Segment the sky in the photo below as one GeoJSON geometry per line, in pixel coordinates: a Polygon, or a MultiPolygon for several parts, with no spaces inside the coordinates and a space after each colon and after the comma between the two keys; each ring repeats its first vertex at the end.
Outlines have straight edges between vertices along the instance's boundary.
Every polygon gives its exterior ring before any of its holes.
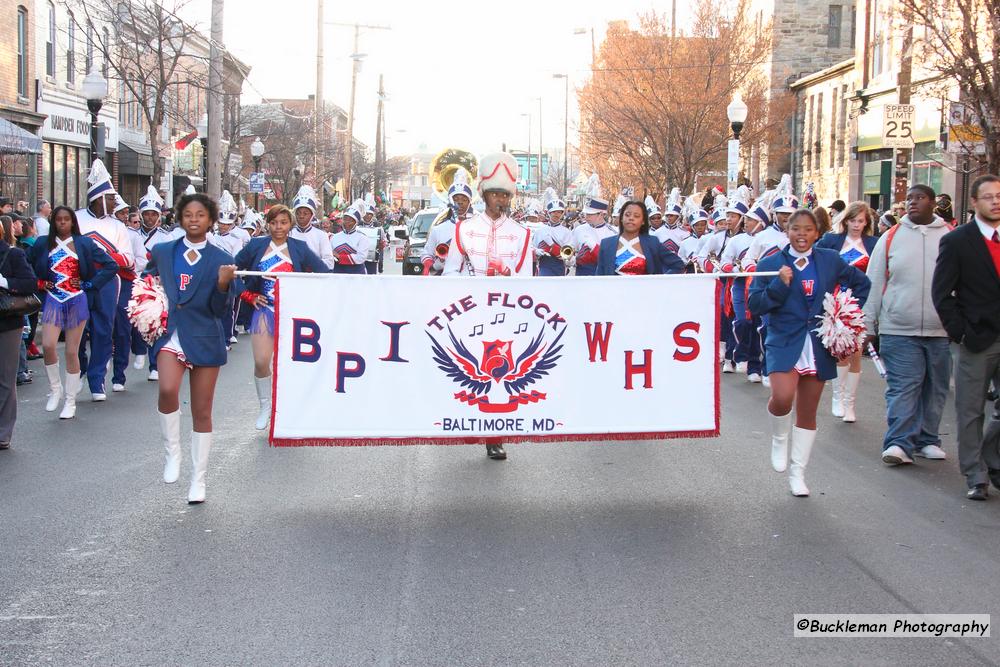
{"type": "MultiPolygon", "coordinates": [[[[374,147],[379,73],[384,75],[386,94],[386,145],[389,156],[454,147],[480,154],[501,149],[527,149],[531,122],[531,149],[537,152],[540,128],[544,150],[562,150],[564,130],[565,81],[552,78],[556,73],[570,74],[569,109],[571,145],[577,113],[573,91],[590,77],[591,27],[599,45],[608,21],[622,19],[635,26],[640,13],[669,11],[669,3],[646,0],[579,0],[575,3],[546,0],[512,0],[498,4],[470,1],[457,3],[374,0],[347,3],[325,0],[325,22],[389,26],[391,30],[363,30],[360,35],[359,52],[366,54],[359,77],[356,98],[355,137],[374,147]]],[[[305,98],[316,91],[317,0],[226,0],[223,38],[229,50],[253,69],[244,88],[244,103],[254,103],[265,97],[305,98]]],[[[324,97],[346,109],[349,103],[354,29],[326,24],[324,97]]],[[[207,34],[210,26],[210,0],[188,0],[185,15],[207,34]]]]}

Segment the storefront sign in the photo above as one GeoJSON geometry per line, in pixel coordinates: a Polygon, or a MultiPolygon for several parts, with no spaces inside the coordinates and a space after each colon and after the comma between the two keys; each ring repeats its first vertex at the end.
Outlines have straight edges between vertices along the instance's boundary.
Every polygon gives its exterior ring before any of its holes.
{"type": "MultiPolygon", "coordinates": [[[[42,99],[37,102],[39,112],[47,116],[40,130],[40,135],[44,141],[90,147],[91,116],[86,107],[86,102],[81,99],[79,107],[72,106],[42,99]]],[[[105,149],[117,151],[119,147],[119,137],[117,116],[103,109],[98,118],[105,126],[105,149]]]]}

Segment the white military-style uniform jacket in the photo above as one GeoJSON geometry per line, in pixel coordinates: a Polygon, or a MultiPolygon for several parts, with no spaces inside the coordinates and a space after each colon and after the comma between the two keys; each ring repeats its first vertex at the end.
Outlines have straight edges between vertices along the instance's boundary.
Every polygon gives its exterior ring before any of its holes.
{"type": "Polygon", "coordinates": [[[443,275],[468,275],[485,276],[490,274],[490,260],[499,261],[504,271],[517,276],[532,276],[533,264],[531,257],[531,231],[506,215],[502,215],[496,220],[491,219],[485,212],[481,212],[456,224],[455,238],[444,264],[443,275]]]}

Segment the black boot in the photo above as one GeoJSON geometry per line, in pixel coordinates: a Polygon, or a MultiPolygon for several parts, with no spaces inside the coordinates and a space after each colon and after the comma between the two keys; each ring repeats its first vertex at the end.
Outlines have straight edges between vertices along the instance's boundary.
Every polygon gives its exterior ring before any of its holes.
{"type": "Polygon", "coordinates": [[[505,460],[507,457],[506,453],[502,445],[486,445],[486,451],[487,455],[490,459],[497,460],[505,460]]]}

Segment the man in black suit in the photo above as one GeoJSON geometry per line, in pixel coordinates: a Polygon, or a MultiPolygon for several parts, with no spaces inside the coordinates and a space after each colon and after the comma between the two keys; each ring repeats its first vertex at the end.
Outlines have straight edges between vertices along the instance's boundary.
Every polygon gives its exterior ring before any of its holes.
{"type": "Polygon", "coordinates": [[[974,500],[986,500],[989,480],[1000,489],[1000,455],[997,438],[983,441],[984,407],[990,379],[1000,387],[1000,176],[986,175],[976,179],[972,185],[971,194],[975,216],[973,222],[961,226],[942,238],[932,284],[932,296],[935,307],[950,338],[961,345],[955,379],[959,461],[969,489],[967,497],[974,500]]]}

